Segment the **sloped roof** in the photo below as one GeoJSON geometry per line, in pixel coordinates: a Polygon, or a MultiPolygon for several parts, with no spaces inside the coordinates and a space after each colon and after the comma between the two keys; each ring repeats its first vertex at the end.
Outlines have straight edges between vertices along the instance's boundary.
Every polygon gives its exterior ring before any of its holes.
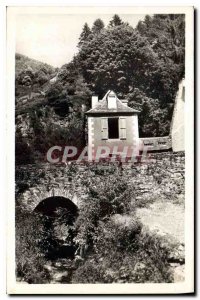
{"type": "Polygon", "coordinates": [[[90,114],[111,113],[127,113],[131,114],[135,113],[139,113],[140,111],[137,110],[129,107],[121,102],[124,100],[119,100],[116,95],[113,91],[108,91],[105,95],[102,100],[100,100],[95,108],[93,108],[86,112],[86,114],[90,114]],[[108,102],[107,98],[109,94],[112,95],[114,94],[116,97],[116,108],[108,108],[108,102]]]}

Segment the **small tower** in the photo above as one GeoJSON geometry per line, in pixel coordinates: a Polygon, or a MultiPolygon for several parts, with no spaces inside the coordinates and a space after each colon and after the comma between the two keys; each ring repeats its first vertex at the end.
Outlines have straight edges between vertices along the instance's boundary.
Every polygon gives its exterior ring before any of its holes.
{"type": "MultiPolygon", "coordinates": [[[[112,91],[108,91],[103,98],[99,101],[98,96],[92,96],[92,108],[86,112],[88,119],[88,156],[90,160],[94,159],[98,146],[107,146],[111,149],[117,149],[117,152],[123,151],[127,145],[130,152],[130,148],[134,149],[134,155],[138,155],[139,151],[139,142],[138,119],[138,115],[139,111],[132,108],[128,107],[127,100],[119,100],[116,94],[112,91]]],[[[131,155],[128,152],[127,155],[131,155]]]]}

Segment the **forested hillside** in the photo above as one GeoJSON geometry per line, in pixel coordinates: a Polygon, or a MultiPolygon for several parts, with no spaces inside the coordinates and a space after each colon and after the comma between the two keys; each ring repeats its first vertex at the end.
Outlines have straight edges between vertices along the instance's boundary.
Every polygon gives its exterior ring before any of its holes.
{"type": "MultiPolygon", "coordinates": [[[[84,118],[82,112],[82,105],[89,109],[91,96],[94,93],[102,97],[109,89],[113,89],[120,98],[128,98],[130,106],[140,110],[139,123],[140,137],[161,136],[168,135],[171,121],[174,102],[179,82],[184,76],[185,23],[183,15],[162,15],[146,16],[144,21],[140,21],[136,28],[132,28],[128,23],[124,23],[116,14],[106,28],[101,19],[97,19],[91,28],[85,23],[79,39],[78,52],[71,62],[64,65],[58,70],[46,65],[42,65],[32,60],[30,65],[28,59],[20,55],[16,55],[16,96],[18,97],[27,86],[37,90],[43,91],[44,98],[41,107],[34,108],[34,124],[41,129],[34,133],[28,143],[34,150],[33,141],[35,135],[44,146],[41,150],[36,149],[40,153],[44,153],[51,143],[59,142],[59,138],[55,138],[55,132],[64,132],[60,143],[75,144],[81,140],[81,144],[85,144],[84,135],[84,118]],[[54,130],[54,120],[58,119],[67,124],[64,129],[62,125],[54,130]],[[48,131],[45,124],[49,124],[48,131]]],[[[30,106],[27,117],[30,118],[30,106]]],[[[22,140],[26,143],[26,137],[22,140]]]]}
{"type": "Polygon", "coordinates": [[[21,54],[16,53],[15,58],[15,73],[16,97],[22,96],[22,95],[26,94],[27,91],[30,86],[33,91],[36,91],[41,90],[44,84],[48,82],[51,78],[57,74],[57,69],[47,64],[30,58],[21,54]]]}

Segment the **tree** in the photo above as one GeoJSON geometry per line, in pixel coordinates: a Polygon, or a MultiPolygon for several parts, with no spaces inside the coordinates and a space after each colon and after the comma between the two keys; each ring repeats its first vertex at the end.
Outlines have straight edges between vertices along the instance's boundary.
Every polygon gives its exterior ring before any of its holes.
{"type": "MultiPolygon", "coordinates": [[[[183,73],[184,64],[180,63],[175,64],[171,49],[171,44],[165,41],[165,31],[160,24],[164,19],[154,22],[162,28],[153,27],[152,22],[152,17],[146,17],[143,26],[151,26],[152,30],[145,37],[145,31],[141,33],[125,23],[119,26],[110,27],[102,31],[91,40],[82,46],[76,58],[76,63],[78,62],[79,69],[90,89],[101,97],[104,95],[107,90],[112,89],[117,93],[119,97],[129,97],[134,100],[134,90],[138,89],[141,112],[140,118],[145,120],[140,128],[143,136],[148,136],[165,135],[169,134],[170,124],[172,115],[172,107],[171,105],[174,101],[178,86],[179,81],[183,73]],[[146,99],[150,107],[151,114],[145,117],[145,111],[142,107],[144,103],[143,99],[146,99]],[[154,35],[160,30],[159,36],[158,46],[155,45],[156,39],[154,35]],[[165,45],[168,48],[160,50],[165,45]],[[158,118],[161,118],[159,123],[158,118]]],[[[174,21],[169,18],[169,23],[174,21]]],[[[132,101],[133,106],[134,108],[134,101],[132,101]]],[[[169,35],[169,27],[167,35],[169,35]]]]}
{"type": "Polygon", "coordinates": [[[112,19],[109,23],[109,26],[114,27],[115,26],[119,26],[123,24],[123,23],[120,17],[116,14],[115,14],[112,19]]]}
{"type": "Polygon", "coordinates": [[[87,23],[85,23],[83,27],[82,33],[80,34],[78,46],[80,48],[84,42],[86,42],[88,38],[91,33],[91,31],[87,23]]]}
{"type": "Polygon", "coordinates": [[[132,27],[124,24],[124,25],[111,28],[100,33],[85,45],[84,45],[79,53],[79,63],[86,81],[94,90],[97,93],[101,96],[109,89],[113,89],[118,93],[124,95],[129,92],[130,87],[136,87],[138,84],[143,85],[143,90],[148,88],[144,85],[144,81],[148,85],[146,81],[148,75],[146,71],[151,70],[156,62],[153,50],[149,46],[148,41],[140,36],[132,27]]]}
{"type": "Polygon", "coordinates": [[[178,15],[161,14],[157,15],[157,14],[152,17],[146,16],[144,22],[140,21],[137,26],[137,30],[139,31],[141,35],[147,38],[151,45],[151,46],[158,55],[159,59],[163,60],[165,63],[171,61],[176,64],[178,69],[180,73],[180,79],[184,74],[185,38],[185,16],[180,14],[178,15]]]}
{"type": "Polygon", "coordinates": [[[21,132],[19,128],[17,126],[15,137],[15,161],[16,165],[24,165],[32,163],[34,163],[34,156],[32,150],[25,137],[23,137],[21,132]]]}
{"type": "Polygon", "coordinates": [[[99,18],[100,19],[96,19],[93,24],[92,28],[92,32],[95,34],[99,34],[105,26],[103,21],[99,18]]]}

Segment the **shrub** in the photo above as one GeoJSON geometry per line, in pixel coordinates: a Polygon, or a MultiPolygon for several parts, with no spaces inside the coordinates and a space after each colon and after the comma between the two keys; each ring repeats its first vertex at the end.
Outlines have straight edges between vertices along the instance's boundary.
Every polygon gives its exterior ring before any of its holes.
{"type": "Polygon", "coordinates": [[[42,250],[47,248],[48,239],[48,235],[45,231],[44,226],[42,226],[41,217],[38,215],[32,213],[32,214],[23,211],[17,207],[16,210],[16,275],[18,279],[26,282],[35,284],[42,283],[48,283],[50,280],[50,275],[45,266],[46,263],[45,254],[42,250]]]}
{"type": "Polygon", "coordinates": [[[161,242],[159,238],[147,232],[141,232],[142,226],[136,219],[131,222],[131,224],[127,225],[117,223],[111,219],[106,222],[100,222],[95,234],[93,252],[89,254],[85,261],[81,262],[79,266],[73,274],[72,283],[111,283],[116,282],[125,283],[129,283],[133,282],[138,283],[150,282],[154,283],[165,282],[172,282],[172,277],[167,259],[169,253],[167,248],[161,242]]]}
{"type": "Polygon", "coordinates": [[[21,132],[17,131],[16,133],[15,142],[15,161],[16,165],[24,165],[32,163],[34,163],[34,158],[31,147],[28,144],[26,140],[22,135],[21,132]]]}
{"type": "Polygon", "coordinates": [[[122,214],[128,212],[130,207],[131,199],[131,191],[126,182],[121,178],[115,175],[110,175],[112,176],[102,177],[101,181],[97,182],[97,178],[89,177],[87,178],[84,183],[88,189],[88,196],[80,210],[79,216],[75,224],[75,230],[77,231],[77,235],[75,239],[76,243],[81,247],[85,245],[89,246],[88,249],[92,249],[93,241],[95,238],[95,231],[98,226],[99,221],[108,219],[112,215],[118,213],[122,214]]]}

